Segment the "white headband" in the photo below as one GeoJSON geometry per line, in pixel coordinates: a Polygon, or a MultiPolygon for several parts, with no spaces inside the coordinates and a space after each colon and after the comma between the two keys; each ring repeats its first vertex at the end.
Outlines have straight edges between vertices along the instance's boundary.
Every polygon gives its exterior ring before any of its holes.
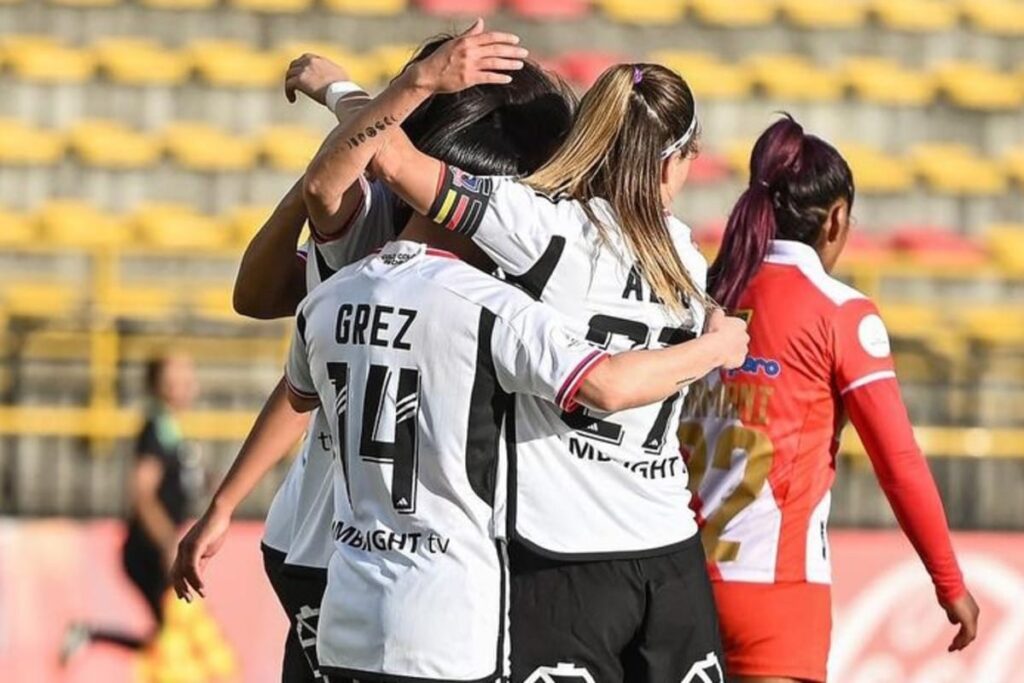
{"type": "Polygon", "coordinates": [[[661,159],[667,158],[687,145],[693,137],[696,131],[697,119],[696,109],[695,107],[693,117],[689,126],[685,133],[678,139],[672,143],[661,152],[661,159]]]}

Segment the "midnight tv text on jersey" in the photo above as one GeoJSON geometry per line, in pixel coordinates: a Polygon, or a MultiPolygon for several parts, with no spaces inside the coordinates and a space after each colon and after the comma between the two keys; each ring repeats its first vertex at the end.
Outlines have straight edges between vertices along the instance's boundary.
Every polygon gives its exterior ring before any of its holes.
{"type": "Polygon", "coordinates": [[[397,532],[380,529],[369,530],[361,529],[336,519],[332,524],[332,531],[335,541],[368,552],[398,552],[412,555],[422,552],[429,554],[447,554],[451,540],[433,532],[397,532]]]}
{"type": "Polygon", "coordinates": [[[569,436],[569,452],[581,460],[605,463],[612,463],[620,465],[629,471],[645,479],[658,479],[673,478],[684,472],[682,461],[678,454],[672,454],[664,458],[644,460],[623,460],[615,459],[605,453],[591,443],[575,436],[569,436]]]}

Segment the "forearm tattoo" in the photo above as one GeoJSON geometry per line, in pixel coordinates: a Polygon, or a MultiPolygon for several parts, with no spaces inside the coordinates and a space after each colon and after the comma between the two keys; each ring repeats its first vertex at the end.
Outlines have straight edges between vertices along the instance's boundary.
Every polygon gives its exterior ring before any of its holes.
{"type": "Polygon", "coordinates": [[[369,126],[350,137],[346,142],[348,149],[354,149],[369,140],[374,138],[383,133],[397,122],[395,118],[386,114],[383,118],[379,119],[369,126]]]}

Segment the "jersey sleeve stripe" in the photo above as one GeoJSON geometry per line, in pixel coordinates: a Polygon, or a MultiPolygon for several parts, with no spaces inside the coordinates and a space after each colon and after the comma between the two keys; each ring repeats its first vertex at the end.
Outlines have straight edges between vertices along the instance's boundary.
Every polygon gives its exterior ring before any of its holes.
{"type": "Polygon", "coordinates": [[[890,370],[886,370],[868,374],[854,381],[840,391],[840,396],[858,388],[877,381],[896,377],[895,372],[890,370]]]}
{"type": "Polygon", "coordinates": [[[299,249],[296,253],[297,258],[303,263],[306,263],[308,259],[308,253],[303,249],[299,249]]]}
{"type": "Polygon", "coordinates": [[[304,399],[315,400],[319,399],[319,395],[315,393],[309,393],[302,390],[295,386],[285,373],[285,382],[288,390],[300,398],[304,399]]]}
{"type": "Polygon", "coordinates": [[[584,358],[568,376],[556,396],[556,403],[561,409],[571,412],[578,407],[575,397],[588,374],[599,364],[611,356],[599,350],[594,350],[584,358]]]}
{"type": "Polygon", "coordinates": [[[451,217],[445,227],[449,230],[455,230],[459,224],[466,212],[467,205],[469,204],[469,199],[465,196],[460,196],[454,211],[451,217]]]}

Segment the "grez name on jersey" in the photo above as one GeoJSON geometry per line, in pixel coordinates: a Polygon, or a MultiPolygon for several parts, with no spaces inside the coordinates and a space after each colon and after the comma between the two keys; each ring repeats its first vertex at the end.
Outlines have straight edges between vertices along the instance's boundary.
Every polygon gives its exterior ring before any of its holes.
{"type": "Polygon", "coordinates": [[[335,329],[336,342],[340,344],[383,346],[403,350],[410,350],[411,346],[405,338],[417,314],[415,310],[382,305],[358,304],[346,303],[339,307],[335,329]]]}

